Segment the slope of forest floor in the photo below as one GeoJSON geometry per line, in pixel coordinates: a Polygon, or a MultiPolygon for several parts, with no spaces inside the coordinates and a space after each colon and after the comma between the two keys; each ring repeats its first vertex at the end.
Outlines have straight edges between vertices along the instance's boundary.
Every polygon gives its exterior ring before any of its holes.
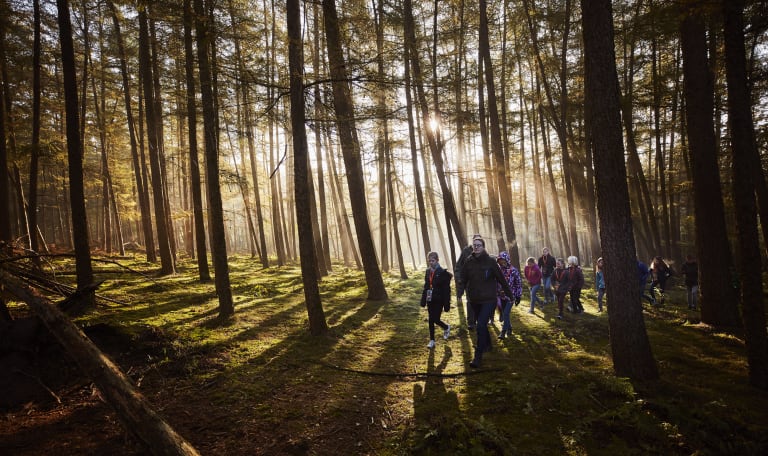
{"type": "MultiPolygon", "coordinates": [[[[411,271],[409,280],[386,277],[390,301],[367,301],[363,274],[339,266],[320,284],[329,336],[310,337],[298,266],[261,269],[254,260],[234,257],[229,265],[237,316],[225,322],[218,321],[214,283],[199,284],[192,263],[182,265],[178,275],[153,278],[151,265],[120,260],[134,271],[101,269],[96,275],[106,280],[97,292],[103,297],[96,310],[76,320],[86,333],[121,366],[160,414],[204,455],[464,454],[589,455],[611,454],[733,455],[768,454],[768,394],[748,386],[743,337],[717,332],[698,322],[698,314],[687,310],[678,279],[662,308],[645,307],[646,324],[662,377],[656,382],[638,383],[613,376],[606,313],[598,313],[589,270],[583,300],[587,312],[556,321],[552,304],[530,316],[526,301],[512,311],[514,336],[498,343],[499,321],[491,328],[495,349],[485,357],[482,370],[469,369],[474,337],[463,322],[463,309],[452,308],[444,319],[453,326],[449,341],[438,338],[436,349],[429,351],[426,312],[418,304],[423,271],[411,271]]],[[[33,361],[5,376],[4,392],[35,389],[23,403],[4,404],[0,423],[0,453],[19,455],[147,454],[122,427],[93,384],[78,374],[77,365],[53,344],[26,354],[33,361]]],[[[23,304],[10,303],[11,313],[19,318],[28,312],[23,304]]]]}

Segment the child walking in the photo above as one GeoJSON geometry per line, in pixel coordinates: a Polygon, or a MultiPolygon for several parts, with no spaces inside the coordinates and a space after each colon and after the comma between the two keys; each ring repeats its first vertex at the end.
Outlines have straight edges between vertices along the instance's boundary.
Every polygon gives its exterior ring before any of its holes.
{"type": "Polygon", "coordinates": [[[605,292],[606,287],[605,286],[603,267],[604,267],[604,262],[602,257],[597,259],[595,270],[595,282],[597,293],[598,312],[603,312],[603,299],[605,292]]]}
{"type": "Polygon", "coordinates": [[[536,263],[536,261],[533,257],[529,257],[526,262],[527,263],[524,269],[524,274],[529,286],[531,299],[529,313],[534,315],[534,309],[537,302],[540,306],[544,305],[537,295],[537,292],[541,286],[542,274],[540,269],[536,263]]]}
{"type": "Polygon", "coordinates": [[[522,280],[519,272],[511,263],[509,255],[505,250],[498,255],[497,262],[507,283],[513,294],[507,297],[500,283],[497,286],[498,299],[502,304],[503,311],[502,316],[503,323],[501,332],[497,339],[502,340],[513,333],[511,332],[510,313],[512,305],[518,305],[520,301],[522,293],[522,280]]]}
{"type": "Polygon", "coordinates": [[[443,329],[443,339],[448,340],[450,333],[450,326],[441,320],[441,315],[443,311],[448,311],[450,307],[451,291],[450,284],[453,277],[451,273],[441,267],[439,263],[439,255],[435,252],[429,252],[427,259],[429,266],[425,274],[425,280],[420,305],[427,308],[429,317],[428,321],[430,337],[428,348],[431,349],[435,347],[435,324],[443,329]]]}
{"type": "Polygon", "coordinates": [[[552,274],[552,280],[555,287],[555,291],[558,307],[558,313],[556,317],[559,319],[563,319],[563,311],[565,295],[567,294],[569,285],[568,282],[568,276],[567,271],[565,268],[564,260],[561,258],[557,258],[555,268],[552,274]]]}

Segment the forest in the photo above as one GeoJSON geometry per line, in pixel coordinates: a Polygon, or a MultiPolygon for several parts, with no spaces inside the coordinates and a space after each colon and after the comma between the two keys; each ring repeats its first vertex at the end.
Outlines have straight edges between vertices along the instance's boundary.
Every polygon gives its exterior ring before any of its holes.
{"type": "Polygon", "coordinates": [[[55,0],[0,0],[0,330],[0,454],[112,454],[768,454],[768,337],[764,289],[768,247],[768,120],[768,3],[754,0],[507,0],[503,1],[299,0],[55,0]],[[583,274],[583,313],[558,311],[554,302],[534,306],[525,279],[521,304],[511,308],[509,337],[498,319],[487,326],[493,345],[480,369],[469,363],[483,333],[473,328],[472,307],[460,281],[461,255],[478,236],[493,257],[506,252],[519,273],[546,248],[557,258],[575,257],[583,274]],[[427,256],[431,252],[457,277],[443,319],[452,326],[435,342],[418,299],[430,285],[427,256]],[[649,286],[637,268],[661,262],[671,267],[668,287],[649,286]],[[692,290],[688,263],[697,263],[692,290]]]}

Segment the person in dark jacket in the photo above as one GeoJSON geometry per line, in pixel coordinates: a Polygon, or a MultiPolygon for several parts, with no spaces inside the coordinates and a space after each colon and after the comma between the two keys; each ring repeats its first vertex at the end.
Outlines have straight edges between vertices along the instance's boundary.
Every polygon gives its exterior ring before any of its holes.
{"type": "Polygon", "coordinates": [[[564,261],[562,258],[557,258],[555,268],[552,274],[552,282],[555,288],[555,292],[558,308],[558,313],[555,318],[562,319],[563,317],[563,309],[565,296],[569,290],[568,276],[564,261]]]}
{"type": "Polygon", "coordinates": [[[569,310],[574,313],[582,313],[584,309],[580,299],[582,289],[584,285],[584,279],[583,272],[578,263],[578,258],[575,256],[569,256],[567,259],[568,265],[567,272],[568,276],[570,303],[569,310]]]}
{"type": "Polygon", "coordinates": [[[425,274],[425,281],[420,305],[427,308],[429,317],[428,322],[429,327],[430,339],[427,347],[431,349],[435,347],[435,325],[440,326],[443,330],[443,339],[448,340],[450,333],[450,325],[441,320],[441,315],[443,311],[447,312],[450,308],[452,274],[440,266],[439,261],[439,255],[435,252],[429,252],[427,259],[429,266],[425,274]]]}
{"type": "Polygon", "coordinates": [[[481,238],[473,239],[473,255],[469,257],[464,265],[462,273],[462,282],[474,311],[477,319],[477,342],[473,360],[469,366],[477,369],[481,364],[483,353],[491,349],[491,340],[488,328],[488,322],[495,308],[497,299],[497,284],[501,285],[503,292],[509,297],[514,295],[496,262],[485,250],[485,241],[481,238]]]}
{"type": "Polygon", "coordinates": [[[698,265],[694,256],[689,254],[686,258],[686,260],[682,267],[682,273],[685,277],[685,283],[687,291],[687,299],[688,309],[693,310],[697,310],[698,290],[698,265]]]}
{"type": "Polygon", "coordinates": [[[538,260],[538,265],[542,275],[542,285],[544,289],[543,292],[545,300],[545,303],[554,302],[555,298],[552,288],[553,273],[556,265],[556,261],[555,257],[551,255],[550,250],[546,247],[542,249],[542,255],[538,260]]]}
{"type": "MultiPolygon", "coordinates": [[[[473,248],[471,244],[463,248],[459,258],[454,267],[454,271],[457,295],[457,304],[458,306],[462,305],[462,298],[465,289],[462,271],[467,260],[473,253],[473,248]]],[[[468,329],[471,330],[475,328],[477,319],[469,299],[466,299],[466,317],[468,329]]],[[[478,234],[473,235],[473,240],[483,238],[478,234]]]]}

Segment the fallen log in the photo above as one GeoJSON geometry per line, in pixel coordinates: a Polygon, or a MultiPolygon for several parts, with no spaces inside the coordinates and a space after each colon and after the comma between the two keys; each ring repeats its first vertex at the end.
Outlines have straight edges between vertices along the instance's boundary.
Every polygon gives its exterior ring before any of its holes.
{"type": "Polygon", "coordinates": [[[6,291],[28,304],[32,311],[38,316],[53,335],[76,362],[86,376],[96,384],[105,399],[115,410],[125,429],[146,446],[148,451],[156,455],[199,455],[198,451],[180,435],[152,409],[145,397],[135,389],[124,373],[63,313],[47,298],[12,275],[0,269],[0,280],[6,291]]]}

